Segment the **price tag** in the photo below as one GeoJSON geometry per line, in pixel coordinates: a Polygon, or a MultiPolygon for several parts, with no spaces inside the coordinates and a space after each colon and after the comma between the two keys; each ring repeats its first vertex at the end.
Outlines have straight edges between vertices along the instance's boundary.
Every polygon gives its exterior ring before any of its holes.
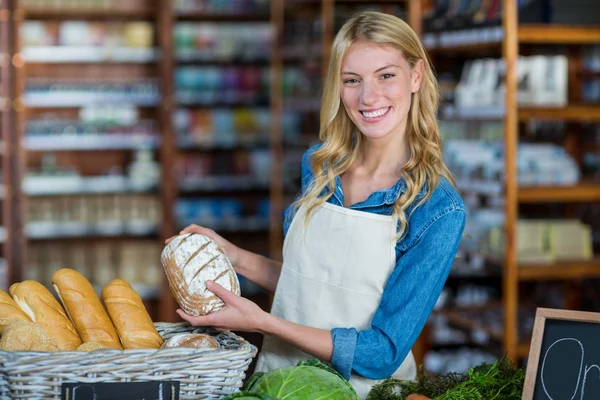
{"type": "Polygon", "coordinates": [[[61,399],[64,400],[179,400],[180,381],[149,381],[147,382],[117,382],[95,383],[63,383],[61,387],[61,399]]]}

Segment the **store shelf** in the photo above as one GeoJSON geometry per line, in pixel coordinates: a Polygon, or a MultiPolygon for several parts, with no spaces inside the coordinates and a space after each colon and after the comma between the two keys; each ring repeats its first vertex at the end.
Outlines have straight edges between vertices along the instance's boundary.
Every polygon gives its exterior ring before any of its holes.
{"type": "Polygon", "coordinates": [[[175,13],[177,19],[181,21],[190,21],[213,22],[255,22],[268,23],[270,20],[270,15],[267,13],[216,13],[194,12],[180,12],[175,13]]]}
{"type": "Polygon", "coordinates": [[[600,277],[600,258],[596,258],[591,260],[573,261],[563,261],[550,264],[523,264],[518,266],[517,270],[519,280],[524,281],[547,280],[565,280],[589,278],[595,278],[600,277]]]}
{"type": "Polygon", "coordinates": [[[142,221],[134,223],[130,223],[118,221],[107,221],[95,224],[91,224],[83,222],[67,221],[52,222],[42,221],[28,222],[25,229],[27,239],[66,239],[96,237],[142,237],[153,236],[158,233],[158,226],[154,223],[142,221]]]}
{"type": "Polygon", "coordinates": [[[570,105],[566,107],[549,107],[545,108],[529,107],[520,107],[518,113],[519,120],[524,121],[532,119],[545,119],[571,121],[581,121],[600,122],[600,106],[581,104],[583,105],[570,105]]]}
{"type": "Polygon", "coordinates": [[[140,10],[136,9],[130,10],[117,9],[105,10],[97,10],[69,8],[36,8],[25,10],[23,16],[29,20],[59,20],[61,21],[70,19],[85,20],[145,20],[154,18],[156,11],[152,10],[140,10]]]}
{"type": "Polygon", "coordinates": [[[442,310],[438,312],[445,317],[450,324],[462,329],[469,330],[467,331],[479,330],[484,332],[494,339],[498,341],[502,341],[503,339],[502,333],[494,330],[484,324],[470,318],[461,315],[460,311],[450,310],[442,310]]]}
{"type": "Polygon", "coordinates": [[[25,94],[22,99],[24,105],[28,107],[49,108],[67,108],[82,107],[100,104],[116,104],[123,103],[143,107],[156,107],[159,103],[159,99],[155,97],[139,98],[123,95],[83,94],[61,93],[38,93],[34,94],[25,94]]]}
{"type": "Polygon", "coordinates": [[[500,107],[488,107],[466,108],[461,108],[450,105],[447,105],[441,108],[442,114],[440,118],[444,120],[449,120],[453,119],[460,120],[500,120],[504,118],[505,114],[504,108],[500,107]]]}
{"type": "Polygon", "coordinates": [[[182,192],[203,192],[226,191],[253,191],[260,190],[269,191],[269,181],[260,181],[254,177],[250,176],[204,176],[196,179],[184,179],[179,182],[179,190],[182,192]]]}
{"type": "Polygon", "coordinates": [[[104,63],[108,62],[117,63],[133,63],[138,64],[155,62],[159,59],[159,54],[157,50],[152,48],[132,48],[124,47],[108,48],[96,46],[37,46],[33,47],[27,47],[22,50],[22,54],[26,62],[31,63],[104,63]]]}
{"type": "Polygon", "coordinates": [[[600,40],[600,27],[594,26],[580,26],[544,24],[523,24],[518,27],[518,39],[520,43],[541,44],[597,44],[600,40]]]}
{"type": "Polygon", "coordinates": [[[75,151],[118,150],[133,150],[143,148],[155,148],[159,145],[159,140],[158,136],[131,133],[117,134],[100,133],[92,135],[58,135],[36,136],[24,136],[22,146],[29,151],[75,151]]]}
{"type": "Polygon", "coordinates": [[[520,203],[535,203],[558,202],[600,202],[600,183],[585,182],[574,186],[537,186],[519,187],[518,192],[518,199],[520,203]]]}
{"type": "Polygon", "coordinates": [[[234,233],[251,233],[267,231],[269,227],[269,220],[266,218],[255,216],[251,216],[247,217],[226,219],[222,219],[218,222],[215,220],[190,221],[189,223],[180,224],[181,229],[192,223],[207,227],[219,232],[234,233]]]}
{"type": "Polygon", "coordinates": [[[194,141],[190,139],[184,138],[177,140],[178,148],[181,151],[191,152],[220,151],[248,150],[253,149],[268,148],[268,137],[265,137],[262,141],[260,138],[250,139],[246,141],[241,139],[229,142],[222,142],[208,141],[204,143],[194,141]]]}
{"type": "Polygon", "coordinates": [[[70,195],[101,194],[151,193],[156,191],[157,187],[157,182],[147,182],[143,181],[139,182],[133,181],[125,177],[114,176],[110,177],[89,177],[85,178],[77,176],[72,177],[58,177],[54,178],[50,177],[25,177],[23,184],[23,191],[29,196],[47,196],[70,195]]]}

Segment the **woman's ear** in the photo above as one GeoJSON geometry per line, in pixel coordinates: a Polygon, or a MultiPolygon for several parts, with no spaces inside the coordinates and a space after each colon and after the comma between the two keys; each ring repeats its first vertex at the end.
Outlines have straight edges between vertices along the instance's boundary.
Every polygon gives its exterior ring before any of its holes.
{"type": "Polygon", "coordinates": [[[422,59],[419,59],[411,70],[411,93],[415,93],[419,90],[421,82],[423,77],[424,69],[424,63],[422,59]]]}

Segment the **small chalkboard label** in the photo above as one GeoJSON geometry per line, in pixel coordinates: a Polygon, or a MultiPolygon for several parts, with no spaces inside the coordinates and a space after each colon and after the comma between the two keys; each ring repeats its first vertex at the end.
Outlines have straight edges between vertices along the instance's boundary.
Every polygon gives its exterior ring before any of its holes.
{"type": "Polygon", "coordinates": [[[523,391],[523,400],[556,400],[560,399],[595,400],[600,399],[600,313],[537,308],[523,391]]]}
{"type": "Polygon", "coordinates": [[[63,383],[61,387],[62,392],[61,397],[62,400],[179,400],[180,381],[146,381],[144,382],[116,382],[94,383],[63,383]]]}

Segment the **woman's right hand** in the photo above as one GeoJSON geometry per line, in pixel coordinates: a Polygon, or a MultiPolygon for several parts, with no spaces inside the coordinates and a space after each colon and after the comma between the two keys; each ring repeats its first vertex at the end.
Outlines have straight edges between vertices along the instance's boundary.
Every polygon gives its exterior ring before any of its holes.
{"type": "MultiPolygon", "coordinates": [[[[214,230],[206,228],[193,224],[183,229],[179,234],[181,235],[189,233],[201,234],[206,236],[210,238],[220,247],[221,247],[234,268],[238,265],[239,259],[239,254],[241,253],[241,249],[225,239],[214,231],[214,230]]],[[[173,236],[165,241],[166,245],[176,236],[173,236]]]]}

